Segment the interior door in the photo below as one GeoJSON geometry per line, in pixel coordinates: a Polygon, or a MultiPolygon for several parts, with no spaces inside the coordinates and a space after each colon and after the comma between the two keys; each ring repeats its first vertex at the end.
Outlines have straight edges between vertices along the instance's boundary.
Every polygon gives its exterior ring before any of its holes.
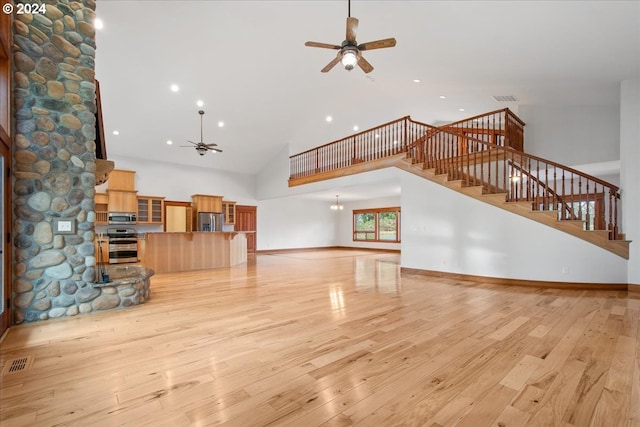
{"type": "Polygon", "coordinates": [[[247,253],[255,253],[256,249],[257,235],[257,230],[256,226],[257,222],[257,206],[250,206],[236,205],[236,217],[235,230],[240,231],[252,231],[252,233],[247,233],[247,253]]]}
{"type": "Polygon", "coordinates": [[[2,283],[0,287],[0,336],[11,325],[11,243],[9,234],[11,229],[11,194],[10,187],[11,141],[10,137],[11,103],[11,15],[2,13],[0,17],[0,170],[0,213],[2,217],[0,233],[1,242],[0,247],[0,279],[2,283]]]}
{"type": "Polygon", "coordinates": [[[2,242],[0,246],[0,275],[2,283],[0,290],[0,337],[11,324],[11,306],[10,302],[11,294],[11,276],[10,259],[11,255],[9,233],[11,221],[10,210],[10,183],[9,174],[10,152],[8,145],[7,137],[4,131],[0,127],[0,167],[1,171],[0,178],[0,212],[2,215],[2,219],[0,227],[2,242]]]}

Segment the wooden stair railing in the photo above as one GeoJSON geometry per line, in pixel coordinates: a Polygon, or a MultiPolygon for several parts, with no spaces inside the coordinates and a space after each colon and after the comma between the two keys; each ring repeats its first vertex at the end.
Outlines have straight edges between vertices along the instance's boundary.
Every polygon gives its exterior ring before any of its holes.
{"type": "Polygon", "coordinates": [[[486,113],[443,125],[433,128],[432,132],[436,132],[439,130],[445,130],[460,136],[461,149],[464,151],[464,147],[466,143],[466,136],[471,137],[503,147],[509,147],[519,151],[524,151],[524,129],[525,123],[520,119],[509,109],[507,108],[486,113]]]}
{"type": "Polygon", "coordinates": [[[618,214],[620,195],[618,187],[612,184],[558,163],[512,149],[484,141],[468,135],[463,136],[457,129],[450,130],[440,127],[438,132],[432,132],[417,145],[424,151],[417,156],[423,159],[423,168],[434,170],[436,174],[447,174],[447,180],[461,180],[465,186],[482,186],[484,192],[492,194],[505,193],[505,201],[512,202],[529,201],[533,210],[545,210],[558,212],[558,220],[581,220],[585,230],[608,230],[610,240],[622,239],[619,231],[618,214]]]}
{"type": "MultiPolygon", "coordinates": [[[[529,183],[523,185],[524,180],[531,180],[536,185],[541,187],[543,191],[551,195],[552,199],[552,205],[560,204],[561,208],[558,208],[559,219],[572,220],[576,220],[578,219],[571,205],[565,202],[563,197],[557,194],[556,192],[520,166],[521,165],[509,161],[509,166],[516,172],[510,174],[511,178],[510,182],[511,188],[509,194],[523,194],[523,191],[529,191],[530,188],[529,183]]],[[[538,205],[532,202],[531,209],[534,210],[540,210],[538,205]]],[[[529,201],[528,194],[525,200],[529,201]]],[[[517,201],[517,196],[515,200],[507,200],[510,201],[517,201]]]]}

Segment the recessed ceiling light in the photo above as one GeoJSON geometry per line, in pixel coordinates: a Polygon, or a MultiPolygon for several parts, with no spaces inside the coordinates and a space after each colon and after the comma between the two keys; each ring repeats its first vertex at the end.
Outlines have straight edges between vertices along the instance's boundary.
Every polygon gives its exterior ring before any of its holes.
{"type": "Polygon", "coordinates": [[[202,100],[198,100],[196,103],[198,107],[203,107],[204,103],[202,100]]]}
{"type": "Polygon", "coordinates": [[[353,131],[358,131],[359,129],[360,128],[356,125],[354,126],[353,127],[353,131]]]}
{"type": "Polygon", "coordinates": [[[219,121],[218,123],[218,127],[224,127],[224,123],[223,121],[219,121]]]}
{"type": "Polygon", "coordinates": [[[170,140],[167,140],[167,145],[171,145],[174,143],[170,140]]]}
{"type": "Polygon", "coordinates": [[[176,92],[180,91],[179,90],[179,86],[176,84],[172,84],[170,87],[171,91],[176,92]]]}
{"type": "Polygon", "coordinates": [[[327,122],[332,122],[332,117],[328,115],[328,117],[327,115],[325,119],[326,121],[327,122]]]}
{"type": "Polygon", "coordinates": [[[422,82],[421,81],[420,79],[414,79],[413,82],[418,83],[422,82]]]}
{"type": "Polygon", "coordinates": [[[440,95],[439,98],[442,99],[446,99],[446,96],[442,95],[440,95]]]}
{"type": "Polygon", "coordinates": [[[459,111],[463,112],[466,110],[464,108],[460,108],[459,111]]]}
{"type": "Polygon", "coordinates": [[[98,18],[97,17],[94,21],[94,28],[97,30],[101,30],[104,28],[104,24],[102,20],[98,18]]]}
{"type": "Polygon", "coordinates": [[[115,130],[112,132],[114,136],[115,134],[116,136],[119,135],[119,131],[118,130],[115,130]]]}

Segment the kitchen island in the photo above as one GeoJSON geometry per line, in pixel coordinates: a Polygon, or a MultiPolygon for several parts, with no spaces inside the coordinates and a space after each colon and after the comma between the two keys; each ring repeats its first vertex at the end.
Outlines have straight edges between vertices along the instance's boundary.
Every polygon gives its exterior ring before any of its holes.
{"type": "Polygon", "coordinates": [[[226,232],[167,232],[147,233],[140,241],[140,250],[139,256],[141,264],[157,273],[175,272],[229,267],[247,262],[247,245],[245,232],[240,231],[226,232]]]}

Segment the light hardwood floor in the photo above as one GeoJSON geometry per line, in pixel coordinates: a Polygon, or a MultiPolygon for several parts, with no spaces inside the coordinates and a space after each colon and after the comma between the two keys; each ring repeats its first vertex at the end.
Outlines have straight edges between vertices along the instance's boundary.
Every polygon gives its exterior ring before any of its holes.
{"type": "Polygon", "coordinates": [[[423,426],[640,426],[640,300],[627,297],[626,292],[540,289],[482,284],[399,273],[398,254],[339,250],[256,255],[248,264],[225,269],[153,276],[151,298],[146,304],[133,308],[13,327],[1,346],[1,363],[25,356],[33,363],[26,369],[0,377],[1,426],[269,426],[423,426]]]}

